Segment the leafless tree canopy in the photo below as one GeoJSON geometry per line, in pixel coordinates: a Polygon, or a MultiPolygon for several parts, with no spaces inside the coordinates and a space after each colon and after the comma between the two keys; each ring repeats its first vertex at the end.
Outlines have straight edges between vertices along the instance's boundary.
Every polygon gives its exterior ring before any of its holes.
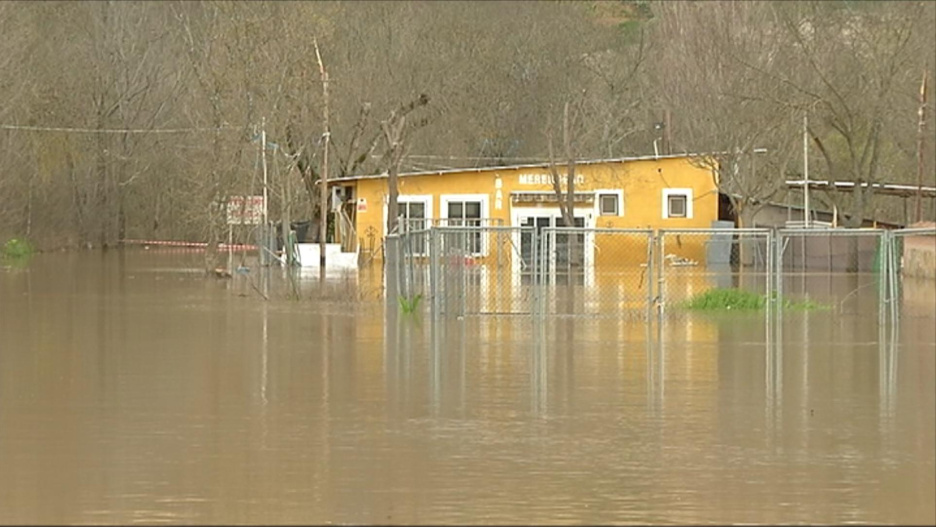
{"type": "MultiPolygon", "coordinates": [[[[664,2],[624,0],[576,2],[107,2],[0,2],[0,146],[0,238],[25,235],[42,247],[113,244],[124,238],[221,239],[225,219],[221,205],[229,195],[260,194],[259,135],[262,126],[269,142],[271,215],[287,209],[294,219],[318,215],[315,183],[322,173],[322,152],[328,147],[330,179],[357,174],[551,161],[565,172],[576,160],[671,152],[716,152],[718,182],[744,219],[764,201],[786,199],[782,180],[801,177],[803,115],[808,115],[812,178],[916,184],[919,86],[925,70],[932,88],[936,66],[936,2],[664,2]],[[323,134],[323,91],[312,40],[317,41],[329,76],[329,134],[323,134]]],[[[817,196],[854,225],[862,216],[903,220],[902,203],[857,190],[854,194],[817,196]]],[[[936,185],[934,121],[931,102],[924,134],[924,184],[936,185]]],[[[923,215],[932,219],[936,211],[926,202],[923,215]]]]}

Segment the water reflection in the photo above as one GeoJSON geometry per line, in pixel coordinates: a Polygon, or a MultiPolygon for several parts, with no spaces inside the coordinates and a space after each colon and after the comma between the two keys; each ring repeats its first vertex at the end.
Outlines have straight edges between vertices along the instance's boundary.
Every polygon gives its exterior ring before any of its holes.
{"type": "Polygon", "coordinates": [[[108,255],[42,255],[26,272],[0,273],[0,502],[0,523],[638,523],[842,523],[933,523],[936,519],[936,344],[931,311],[906,312],[898,325],[881,326],[874,308],[784,313],[775,319],[754,315],[668,317],[663,323],[605,319],[550,319],[544,325],[524,317],[433,319],[371,306],[289,299],[272,293],[286,286],[280,270],[249,272],[256,288],[271,291],[268,303],[245,281],[208,279],[191,271],[186,255],[164,260],[113,251],[108,255]]]}

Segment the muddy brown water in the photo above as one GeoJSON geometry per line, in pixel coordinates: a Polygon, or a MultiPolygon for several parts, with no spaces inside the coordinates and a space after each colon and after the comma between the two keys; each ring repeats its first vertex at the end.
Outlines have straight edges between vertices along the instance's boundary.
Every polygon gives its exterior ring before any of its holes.
{"type": "MultiPolygon", "coordinates": [[[[541,328],[525,317],[471,318],[434,324],[426,315],[389,321],[378,304],[308,300],[317,282],[302,274],[296,283],[303,300],[288,300],[282,272],[269,272],[270,301],[263,301],[247,281],[262,282],[258,269],[230,280],[208,279],[198,271],[200,254],[131,250],[38,255],[26,269],[0,270],[0,524],[159,523],[406,523],[929,523],[936,522],[936,289],[933,282],[907,282],[898,329],[880,328],[874,297],[846,311],[788,313],[768,331],[763,316],[674,316],[661,325],[615,320],[552,320],[541,328]]],[[[354,280],[335,278],[336,292],[358,287],[354,280]]]]}

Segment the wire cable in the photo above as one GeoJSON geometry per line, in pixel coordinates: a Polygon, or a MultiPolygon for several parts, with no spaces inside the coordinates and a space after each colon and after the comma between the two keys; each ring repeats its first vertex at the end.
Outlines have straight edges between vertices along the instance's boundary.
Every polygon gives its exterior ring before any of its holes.
{"type": "Polygon", "coordinates": [[[82,133],[141,134],[150,133],[163,134],[213,132],[228,130],[237,130],[233,127],[207,128],[181,128],[159,129],[106,129],[59,127],[33,126],[23,125],[0,124],[0,129],[4,130],[15,131],[51,132],[68,133],[82,133]]]}

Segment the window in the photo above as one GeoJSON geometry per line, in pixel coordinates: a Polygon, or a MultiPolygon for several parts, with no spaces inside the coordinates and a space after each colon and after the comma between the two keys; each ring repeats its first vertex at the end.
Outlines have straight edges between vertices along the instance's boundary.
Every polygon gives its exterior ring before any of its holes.
{"type": "Polygon", "coordinates": [[[455,227],[475,227],[467,233],[460,243],[464,244],[464,249],[470,254],[482,257],[485,253],[485,238],[482,222],[486,216],[488,201],[488,195],[445,195],[441,197],[442,213],[445,220],[443,225],[455,227]]]}
{"type": "MultiPolygon", "coordinates": [[[[423,230],[428,228],[428,221],[426,221],[426,204],[423,202],[404,202],[398,204],[400,215],[400,232],[403,233],[423,230]]],[[[426,237],[417,234],[411,237],[412,248],[411,249],[413,255],[426,255],[426,237]]]]}
{"type": "Polygon", "coordinates": [[[481,210],[482,206],[480,201],[449,201],[447,207],[447,225],[452,226],[467,226],[479,228],[479,229],[468,233],[464,243],[467,245],[466,249],[471,254],[482,254],[481,229],[481,210]]]}
{"type": "Polygon", "coordinates": [[[421,230],[427,228],[426,215],[426,204],[422,202],[403,202],[398,204],[399,213],[402,220],[402,229],[404,232],[416,230],[421,230]]]}
{"type": "Polygon", "coordinates": [[[615,216],[619,214],[619,202],[618,195],[614,194],[599,194],[599,211],[601,216],[615,216]]]}
{"type": "Polygon", "coordinates": [[[595,214],[599,216],[624,216],[624,194],[622,189],[595,189],[593,195],[595,207],[595,214]]]}
{"type": "Polygon", "coordinates": [[[686,217],[686,195],[672,195],[668,197],[668,217],[677,217],[682,218],[686,217]]]}
{"type": "Polygon", "coordinates": [[[481,214],[482,205],[480,201],[449,201],[447,211],[448,224],[454,226],[468,225],[473,226],[480,226],[481,214]]]}
{"type": "MultiPolygon", "coordinates": [[[[428,229],[431,223],[432,213],[432,195],[399,195],[398,200],[398,217],[397,232],[401,234],[428,229]]],[[[427,241],[425,236],[413,236],[411,239],[413,255],[425,255],[427,241]]],[[[383,209],[383,226],[386,227],[388,212],[387,202],[385,198],[383,209]]]]}
{"type": "Polygon", "coordinates": [[[663,194],[663,218],[683,218],[692,219],[692,189],[664,189],[663,194]]]}

